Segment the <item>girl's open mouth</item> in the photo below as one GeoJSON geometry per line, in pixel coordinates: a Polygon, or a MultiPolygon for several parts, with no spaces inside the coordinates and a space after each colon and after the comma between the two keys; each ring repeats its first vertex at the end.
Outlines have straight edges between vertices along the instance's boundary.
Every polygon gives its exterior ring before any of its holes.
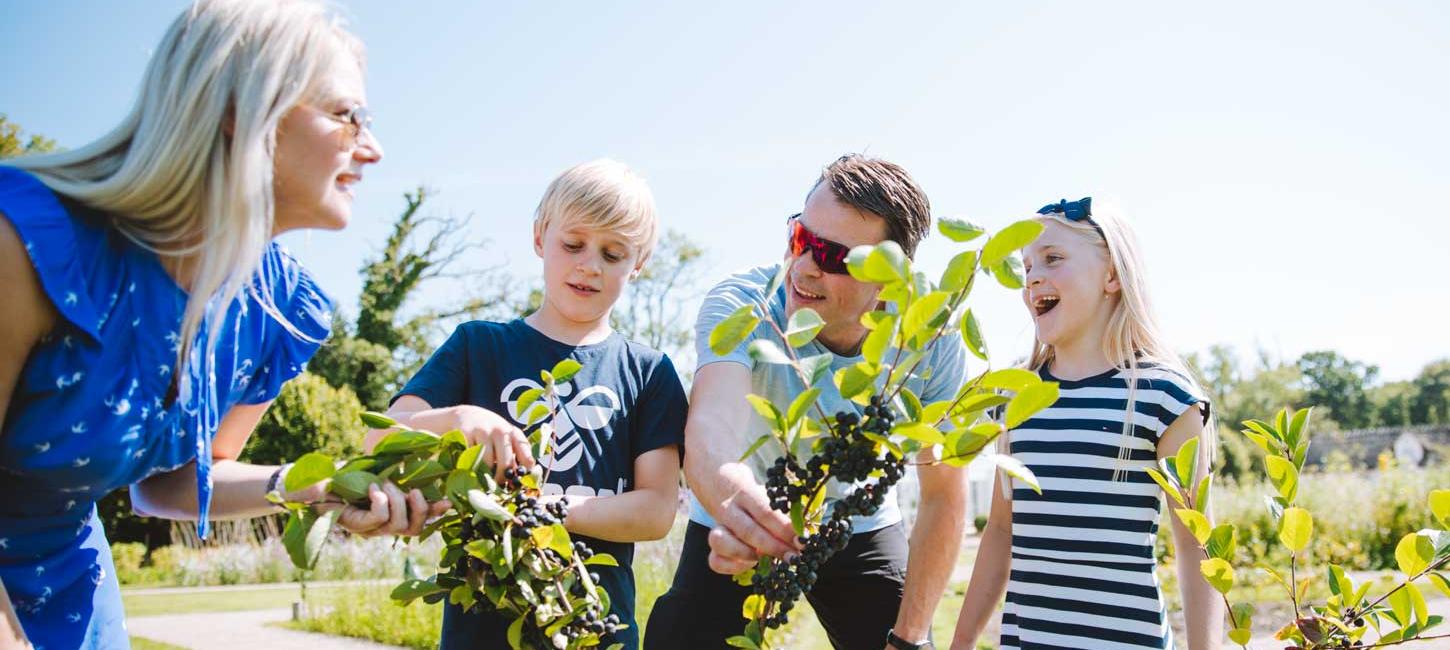
{"type": "Polygon", "coordinates": [[[1037,316],[1042,316],[1049,312],[1057,306],[1061,299],[1056,296],[1041,296],[1033,299],[1033,308],[1037,316]]]}

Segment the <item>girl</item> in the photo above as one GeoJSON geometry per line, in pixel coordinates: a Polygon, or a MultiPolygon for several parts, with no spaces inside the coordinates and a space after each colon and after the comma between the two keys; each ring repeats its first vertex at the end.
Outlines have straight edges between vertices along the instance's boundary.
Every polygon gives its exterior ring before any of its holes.
{"type": "MultiPolygon", "coordinates": [[[[163,517],[197,519],[204,535],[208,518],[244,518],[274,511],[264,495],[281,480],[281,469],[235,463],[246,439],[284,382],[297,374],[329,331],[331,301],[294,259],[271,240],[279,233],[296,228],[342,228],[350,217],[354,185],[383,152],[368,128],[361,44],[319,5],[301,0],[201,0],[175,20],[151,59],[135,109],[102,139],[69,152],[17,159],[0,169],[0,300],[9,315],[0,320],[0,422],[0,559],[0,648],[128,648],[119,585],[94,503],[113,489],[132,485],[136,510],[163,517]]],[[[392,518],[387,495],[376,493],[371,510],[346,509],[339,521],[355,531],[383,531],[408,525],[392,518]]],[[[321,492],[290,497],[314,501],[321,492]]]]}
{"type": "MultiPolygon", "coordinates": [[[[1022,252],[1027,281],[1022,296],[1036,327],[1036,340],[1028,367],[1061,386],[1058,402],[1008,433],[1010,453],[1034,471],[1042,486],[1039,495],[1020,481],[997,481],[989,518],[951,647],[971,649],[1006,590],[1000,648],[1171,649],[1175,644],[1154,569],[1153,545],[1160,518],[1159,488],[1144,471],[1194,437],[1204,436],[1198,468],[1209,467],[1209,404],[1182,362],[1161,337],[1150,307],[1134,235],[1124,220],[1109,210],[1093,212],[1090,198],[1046,206],[1037,214],[1046,230],[1022,252]]],[[[1195,538],[1170,514],[1187,623],[1188,647],[1195,650],[1219,648],[1223,602],[1200,575],[1195,538]]]]}

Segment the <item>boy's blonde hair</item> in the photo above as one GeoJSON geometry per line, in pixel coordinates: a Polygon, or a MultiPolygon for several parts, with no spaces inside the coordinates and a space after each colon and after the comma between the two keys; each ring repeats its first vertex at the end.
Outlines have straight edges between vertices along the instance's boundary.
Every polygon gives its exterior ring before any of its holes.
{"type": "Polygon", "coordinates": [[[549,226],[581,225],[589,228],[617,233],[625,238],[636,250],[636,267],[642,266],[649,258],[658,239],[656,209],[654,197],[644,178],[622,163],[611,159],[599,159],[572,167],[553,179],[536,208],[534,226],[536,235],[542,236],[549,226]]]}
{"type": "MultiPolygon", "coordinates": [[[[1183,377],[1202,394],[1201,384],[1182,359],[1168,344],[1161,331],[1151,304],[1136,236],[1119,208],[1108,201],[1094,201],[1090,222],[1067,220],[1060,212],[1034,216],[1040,222],[1052,221],[1099,247],[1120,286],[1119,299],[1111,314],[1101,343],[1103,353],[1118,369],[1127,373],[1128,397],[1123,432],[1124,436],[1114,474],[1115,481],[1123,477],[1129,453],[1128,441],[1132,438],[1137,386],[1143,364],[1149,363],[1183,377]]],[[[1054,358],[1054,349],[1035,339],[1027,367],[1035,371],[1042,368],[1054,358]]],[[[1217,445],[1216,425],[1210,416],[1205,423],[1201,443],[1208,451],[1211,462],[1217,445]]]]}

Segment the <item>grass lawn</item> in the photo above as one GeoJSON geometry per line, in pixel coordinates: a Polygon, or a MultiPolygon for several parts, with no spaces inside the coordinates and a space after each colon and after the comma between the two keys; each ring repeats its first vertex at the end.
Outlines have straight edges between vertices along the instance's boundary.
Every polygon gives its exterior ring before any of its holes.
{"type": "Polygon", "coordinates": [[[132,636],[130,639],[132,650],[186,650],[185,648],[139,637],[132,636]]]}
{"type": "MultiPolygon", "coordinates": [[[[127,617],[138,617],[171,614],[240,611],[289,607],[295,601],[300,600],[300,589],[294,588],[283,588],[213,591],[204,593],[184,592],[173,594],[128,594],[123,590],[122,595],[127,617]]],[[[346,586],[309,587],[309,596],[324,596],[339,592],[346,586]]],[[[157,645],[157,649],[169,646],[157,645]]]]}

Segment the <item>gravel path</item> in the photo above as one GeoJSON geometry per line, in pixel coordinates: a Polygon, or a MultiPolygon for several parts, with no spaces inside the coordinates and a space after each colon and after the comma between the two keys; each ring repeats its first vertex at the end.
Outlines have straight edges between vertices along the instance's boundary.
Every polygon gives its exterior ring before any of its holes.
{"type": "Polygon", "coordinates": [[[180,614],[129,618],[127,624],[129,634],[186,648],[205,650],[395,650],[397,647],[348,638],[292,630],[272,625],[292,618],[289,608],[232,612],[180,614]]]}

